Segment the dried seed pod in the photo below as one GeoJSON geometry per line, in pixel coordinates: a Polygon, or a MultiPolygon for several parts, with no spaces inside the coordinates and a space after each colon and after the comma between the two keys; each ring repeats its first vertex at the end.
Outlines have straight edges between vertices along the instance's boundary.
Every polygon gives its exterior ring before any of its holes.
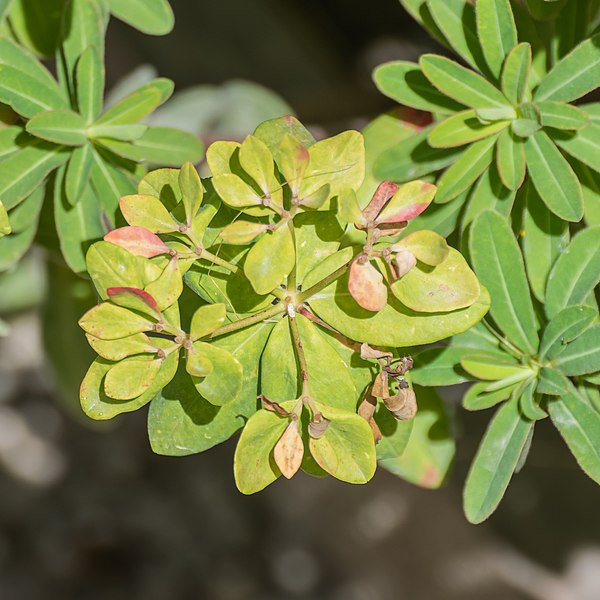
{"type": "Polygon", "coordinates": [[[388,398],[384,398],[385,405],[395,418],[402,421],[410,420],[416,415],[417,409],[416,397],[414,391],[410,388],[402,388],[393,396],[388,398]]]}
{"type": "Polygon", "coordinates": [[[313,421],[309,422],[308,428],[308,432],[311,437],[315,439],[320,439],[325,433],[329,425],[330,420],[326,418],[321,415],[316,415],[313,421]]]}
{"type": "Polygon", "coordinates": [[[398,278],[400,278],[407,274],[416,264],[417,260],[413,253],[408,250],[404,249],[396,253],[394,258],[396,274],[398,278]]]}
{"type": "Polygon", "coordinates": [[[304,445],[299,431],[297,419],[293,419],[289,424],[282,436],[277,443],[274,449],[274,459],[282,474],[289,480],[300,468],[304,453],[304,445]]]}

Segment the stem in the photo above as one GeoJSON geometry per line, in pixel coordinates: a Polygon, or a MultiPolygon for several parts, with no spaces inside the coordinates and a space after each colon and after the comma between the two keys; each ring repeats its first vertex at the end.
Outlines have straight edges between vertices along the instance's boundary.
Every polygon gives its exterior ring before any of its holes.
{"type": "Polygon", "coordinates": [[[210,339],[236,331],[266,320],[279,314],[283,313],[287,310],[286,305],[282,303],[279,303],[271,307],[248,317],[230,323],[219,328],[212,332],[208,337],[210,339]]]}
{"type": "Polygon", "coordinates": [[[353,258],[327,276],[325,278],[308,289],[298,294],[297,299],[298,304],[305,301],[325,288],[347,271],[354,259],[353,258]]]}
{"type": "Polygon", "coordinates": [[[199,257],[210,261],[219,266],[223,267],[231,272],[239,275],[243,275],[243,270],[239,267],[221,258],[216,255],[211,253],[204,249],[202,251],[199,257]]]}
{"type": "Polygon", "coordinates": [[[518,359],[526,355],[518,349],[514,345],[499,334],[487,321],[488,320],[483,319],[483,323],[490,333],[495,336],[502,345],[514,356],[518,359]]]}
{"type": "MultiPolygon", "coordinates": [[[[294,260],[294,265],[288,277],[287,288],[295,291],[297,288],[297,279],[296,275],[297,269],[297,260],[298,259],[294,260]]],[[[297,258],[296,241],[295,232],[292,220],[290,220],[288,224],[291,234],[293,242],[294,250],[297,258]]]]}
{"type": "Polygon", "coordinates": [[[290,329],[294,343],[294,345],[299,364],[302,384],[302,391],[301,395],[303,399],[311,394],[309,392],[308,377],[309,377],[306,359],[295,317],[289,316],[290,329]]]}
{"type": "Polygon", "coordinates": [[[347,337],[327,323],[318,317],[310,310],[304,306],[300,306],[297,310],[298,313],[331,332],[334,337],[341,343],[356,352],[360,352],[361,344],[347,337]]]}

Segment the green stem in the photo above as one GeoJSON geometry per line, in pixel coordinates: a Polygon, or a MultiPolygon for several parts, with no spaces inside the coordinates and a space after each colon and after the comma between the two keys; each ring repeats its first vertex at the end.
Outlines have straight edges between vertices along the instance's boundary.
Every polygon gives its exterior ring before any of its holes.
{"type": "Polygon", "coordinates": [[[290,316],[289,318],[290,328],[294,344],[296,355],[297,356],[300,368],[300,373],[302,384],[302,391],[301,395],[303,399],[310,396],[308,380],[309,378],[308,368],[304,351],[297,324],[295,317],[290,316]]]}
{"type": "Polygon", "coordinates": [[[347,271],[354,259],[350,259],[350,260],[327,276],[322,280],[306,290],[297,295],[297,303],[299,304],[305,301],[325,288],[340,277],[347,271]]]}
{"type": "MultiPolygon", "coordinates": [[[[297,260],[298,259],[294,260],[294,265],[289,275],[287,284],[288,290],[297,290],[297,260]]],[[[296,258],[298,255],[296,245],[296,239],[294,227],[291,219],[288,224],[291,234],[296,258]]]]}
{"type": "Polygon", "coordinates": [[[276,305],[245,318],[232,322],[217,329],[208,336],[210,339],[236,331],[266,320],[270,318],[286,312],[287,308],[285,304],[281,303],[277,303],[276,305]]]}
{"type": "Polygon", "coordinates": [[[488,320],[483,319],[483,324],[494,337],[496,337],[501,345],[518,359],[526,355],[522,352],[511,343],[498,333],[487,321],[488,320]]]}

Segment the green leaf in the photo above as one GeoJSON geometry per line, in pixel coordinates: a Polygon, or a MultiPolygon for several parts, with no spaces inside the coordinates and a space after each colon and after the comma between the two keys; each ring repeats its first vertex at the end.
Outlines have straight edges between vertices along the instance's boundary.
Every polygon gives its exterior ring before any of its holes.
{"type": "Polygon", "coordinates": [[[506,129],[500,133],[496,150],[496,162],[499,174],[505,186],[510,190],[515,191],[519,189],[523,183],[526,173],[526,162],[524,145],[521,139],[517,138],[510,129],[506,129]]]}
{"type": "Polygon", "coordinates": [[[404,61],[396,61],[378,65],[373,74],[374,82],[382,93],[402,105],[425,111],[446,114],[462,110],[465,106],[455,102],[437,90],[427,79],[423,74],[418,64],[404,61]]]}
{"type": "Polygon", "coordinates": [[[255,136],[249,135],[245,139],[241,145],[239,151],[239,160],[241,165],[244,170],[256,183],[266,196],[270,196],[274,186],[280,186],[274,177],[274,163],[272,155],[265,143],[255,136]]]}
{"type": "Polygon", "coordinates": [[[11,233],[12,231],[9,220],[7,212],[2,202],[0,200],[0,238],[11,233]]]}
{"type": "Polygon", "coordinates": [[[428,141],[428,137],[435,125],[432,125],[382,152],[375,161],[373,167],[375,177],[379,180],[389,179],[398,182],[407,182],[444,168],[453,163],[462,152],[463,148],[436,148],[431,146],[428,141]]]}
{"type": "MultiPolygon", "coordinates": [[[[482,318],[489,306],[489,297],[484,288],[479,299],[468,308],[439,314],[416,313],[404,306],[391,295],[383,311],[375,313],[360,308],[348,291],[348,273],[308,300],[308,304],[323,319],[333,327],[352,339],[376,345],[399,347],[406,347],[434,342],[466,330],[482,318]]],[[[352,248],[347,248],[323,260],[304,280],[302,288],[307,289],[352,259],[353,253],[352,248]]]]}
{"type": "Polygon", "coordinates": [[[236,484],[240,492],[244,494],[252,494],[260,491],[275,481],[281,474],[272,456],[273,450],[289,423],[289,419],[280,416],[276,413],[261,409],[250,417],[243,430],[237,445],[234,458],[234,472],[236,484]]]}
{"type": "MultiPolygon", "coordinates": [[[[52,89],[56,94],[61,95],[60,89],[55,79],[50,73],[36,57],[24,48],[7,37],[0,37],[0,64],[12,67],[18,71],[24,73],[37,80],[43,85],[52,89]]],[[[62,2],[62,0],[54,0],[57,2],[62,2]]]]}
{"type": "Polygon", "coordinates": [[[411,379],[414,384],[422,386],[442,386],[455,385],[469,381],[469,377],[460,366],[460,361],[461,357],[468,353],[472,352],[472,348],[456,346],[449,346],[447,347],[436,347],[427,349],[413,356],[414,362],[414,368],[411,372],[411,379]]]}
{"type": "Polygon", "coordinates": [[[151,386],[162,365],[163,361],[159,359],[145,358],[133,356],[122,360],[110,368],[104,379],[104,390],[107,396],[116,400],[131,400],[138,397],[148,390],[151,386]]]}
{"type": "Polygon", "coordinates": [[[456,52],[473,67],[488,74],[488,67],[477,36],[475,8],[466,0],[427,0],[427,5],[436,24],[443,33],[452,49],[456,52]]]}
{"type": "Polygon", "coordinates": [[[421,230],[412,233],[402,238],[398,243],[394,244],[394,249],[398,250],[407,249],[420,261],[430,266],[437,266],[447,259],[451,251],[445,239],[433,231],[421,230]]]}
{"type": "Polygon", "coordinates": [[[548,208],[561,219],[577,222],[583,217],[583,195],[581,186],[572,168],[545,132],[539,131],[526,140],[525,147],[528,170],[534,185],[540,196],[548,208]]]}
{"type": "Polygon", "coordinates": [[[508,217],[512,210],[515,201],[516,193],[511,191],[505,187],[501,180],[497,168],[493,162],[488,169],[484,172],[474,186],[472,190],[467,190],[470,194],[468,204],[463,212],[462,217],[461,228],[464,239],[463,243],[466,248],[466,236],[470,223],[482,212],[487,209],[492,209],[502,215],[508,217]]]}
{"type": "Polygon", "coordinates": [[[95,148],[92,153],[93,157],[91,172],[91,179],[92,185],[111,225],[115,225],[115,215],[119,206],[119,198],[135,192],[135,184],[133,179],[122,171],[105,161],[102,155],[95,148]]]}
{"type": "Polygon", "coordinates": [[[549,275],[546,291],[546,313],[549,318],[553,317],[562,309],[568,306],[586,304],[587,297],[600,281],[600,254],[598,250],[600,246],[600,226],[595,226],[581,231],[575,236],[564,252],[562,252],[556,261],[549,275]]]}
{"type": "Polygon", "coordinates": [[[109,109],[99,118],[94,123],[90,130],[90,135],[97,137],[111,137],[111,127],[115,127],[121,125],[127,125],[141,121],[162,103],[162,97],[160,91],[152,85],[147,85],[127,96],[109,109]]]}
{"type": "Polygon", "coordinates": [[[243,208],[251,206],[262,206],[262,198],[254,189],[235,174],[227,173],[213,176],[212,182],[217,193],[222,200],[229,206],[233,208],[243,208]]]}
{"type": "Polygon", "coordinates": [[[290,229],[286,224],[277,229],[264,235],[251,247],[244,264],[244,272],[257,294],[263,295],[268,293],[283,283],[295,265],[295,253],[293,236],[290,229]]]}
{"type": "Polygon", "coordinates": [[[87,142],[86,125],[85,121],[82,116],[75,112],[64,110],[39,113],[35,116],[27,123],[26,128],[29,133],[39,138],[58,144],[62,144],[70,146],[81,146],[87,142]]]}
{"type": "Polygon", "coordinates": [[[525,418],[520,414],[518,401],[515,399],[502,406],[491,421],[469,472],[464,491],[464,508],[467,519],[474,524],[481,523],[493,513],[504,495],[533,426],[533,422],[525,418]]]}
{"type": "Polygon", "coordinates": [[[447,58],[432,54],[426,54],[420,57],[419,63],[423,72],[432,84],[449,97],[466,106],[474,108],[504,108],[510,105],[508,101],[500,91],[480,75],[447,58]]]}
{"type": "Polygon", "coordinates": [[[380,461],[381,466],[392,473],[414,484],[431,489],[440,487],[445,481],[452,465],[455,453],[455,442],[450,430],[450,425],[447,414],[442,401],[434,390],[425,388],[414,388],[418,401],[419,409],[414,420],[412,432],[406,448],[400,457],[380,461]]]}
{"type": "MultiPolygon", "coordinates": [[[[545,418],[549,415],[539,407],[540,395],[535,393],[536,381],[534,380],[527,383],[524,387],[518,398],[521,411],[524,417],[532,421],[537,421],[545,418]]],[[[515,470],[516,474],[522,469],[519,465],[522,461],[520,460],[515,470]]],[[[524,453],[528,452],[528,446],[526,445],[523,452],[524,453]]],[[[533,428],[530,435],[533,436],[533,428]]]]}
{"type": "Polygon", "coordinates": [[[168,33],[173,29],[174,23],[174,17],[173,12],[167,0],[108,0],[111,13],[116,17],[146,34],[153,35],[164,35],[168,33]]]}
{"type": "Polygon", "coordinates": [[[377,460],[386,460],[398,458],[404,453],[409,442],[413,428],[415,419],[411,419],[407,421],[400,421],[396,419],[383,403],[380,403],[374,417],[377,424],[383,437],[376,445],[376,450],[377,460]]]}
{"type": "Polygon", "coordinates": [[[585,331],[597,318],[597,312],[594,308],[585,306],[569,306],[557,313],[549,322],[545,328],[540,345],[538,356],[543,361],[546,357],[551,360],[557,357],[565,348],[567,344],[575,339],[585,331]]]}
{"type": "Polygon", "coordinates": [[[18,233],[14,233],[0,238],[0,272],[5,271],[13,267],[25,254],[33,242],[37,229],[37,218],[30,226],[18,233]]]}
{"type": "Polygon", "coordinates": [[[146,317],[135,313],[119,306],[105,302],[94,307],[89,311],[80,319],[79,323],[83,330],[93,336],[105,340],[111,340],[129,336],[138,333],[142,333],[153,329],[153,322],[146,317]]]}
{"type": "Polygon", "coordinates": [[[600,79],[600,34],[596,34],[579,45],[558,63],[554,67],[543,80],[536,91],[534,97],[535,101],[551,100],[559,102],[572,102],[598,87],[600,79]]]}
{"type": "Polygon", "coordinates": [[[227,350],[216,345],[200,342],[194,342],[194,350],[203,354],[209,360],[213,367],[212,371],[208,376],[201,378],[193,378],[196,389],[202,397],[215,406],[222,406],[236,400],[242,388],[243,382],[243,368],[240,362],[227,350]]]}
{"type": "Polygon", "coordinates": [[[68,163],[66,172],[65,191],[68,202],[72,205],[76,205],[89,183],[90,174],[93,163],[93,150],[91,144],[86,144],[73,150],[68,163]]]}
{"type": "Polygon", "coordinates": [[[37,223],[46,194],[45,186],[40,186],[34,191],[17,206],[9,212],[9,218],[12,231],[13,234],[22,232],[26,229],[30,228],[33,224],[37,223]]]}
{"type": "Polygon", "coordinates": [[[393,294],[406,306],[415,311],[428,313],[445,312],[471,306],[480,296],[481,290],[478,280],[467,264],[462,255],[457,251],[451,248],[447,258],[433,268],[427,265],[418,264],[391,286],[393,294]]]}
{"type": "Polygon", "coordinates": [[[148,417],[148,432],[153,451],[159,454],[174,456],[182,456],[204,451],[230,438],[235,432],[243,427],[247,419],[256,412],[260,358],[268,336],[272,328],[272,324],[263,322],[235,333],[220,337],[211,343],[217,344],[230,352],[243,366],[243,386],[236,400],[221,407],[214,406],[199,395],[189,376],[182,367],[176,377],[152,400],[148,417]]]}
{"type": "Polygon", "coordinates": [[[276,154],[281,141],[286,134],[290,135],[295,138],[304,146],[308,148],[316,142],[311,133],[292,115],[287,115],[277,118],[268,120],[258,125],[253,135],[265,143],[272,153],[276,154]]]}
{"type": "Polygon", "coordinates": [[[495,381],[507,378],[523,371],[523,367],[512,357],[506,354],[500,356],[495,352],[490,354],[484,353],[467,353],[460,361],[461,367],[468,373],[475,378],[482,380],[490,380],[495,381]]]}
{"type": "Polygon", "coordinates": [[[600,171],[600,125],[594,123],[576,131],[576,135],[566,136],[555,133],[553,137],[554,142],[569,155],[577,159],[597,172],[600,171]]]}
{"type": "Polygon", "coordinates": [[[93,241],[100,239],[106,232],[97,198],[89,185],[85,187],[80,200],[75,206],[71,205],[67,199],[64,186],[65,182],[65,170],[62,166],[56,176],[54,188],[54,219],[60,243],[62,254],[70,268],[77,273],[83,273],[86,269],[85,253],[93,241]]]}
{"type": "Polygon", "coordinates": [[[501,120],[487,124],[483,124],[477,116],[474,110],[468,110],[455,114],[447,118],[435,126],[429,135],[428,139],[430,144],[435,147],[449,147],[460,146],[486,138],[495,134],[509,126],[509,120],[501,120]]]}
{"type": "Polygon", "coordinates": [[[528,287],[522,255],[509,225],[499,213],[487,210],[475,219],[471,227],[469,244],[471,259],[481,283],[489,289],[493,301],[490,313],[494,320],[511,341],[521,350],[533,355],[537,349],[538,344],[537,325],[528,287]]]}
{"type": "Polygon", "coordinates": [[[568,379],[561,373],[552,368],[542,367],[539,373],[539,380],[535,391],[538,394],[542,394],[556,396],[561,396],[567,393],[569,385],[568,379]]]}
{"type": "Polygon", "coordinates": [[[588,329],[573,341],[569,343],[553,362],[556,368],[564,374],[568,376],[575,376],[595,373],[596,371],[600,371],[600,325],[596,324],[588,329]]]}
{"type": "Polygon", "coordinates": [[[132,400],[126,401],[121,401],[110,398],[104,393],[103,384],[106,374],[114,363],[98,358],[92,364],[81,385],[80,399],[83,410],[90,417],[97,420],[105,420],[110,419],[120,414],[136,410],[151,401],[160,391],[166,385],[171,381],[177,371],[178,359],[178,353],[174,352],[167,357],[152,384],[143,394],[132,400]]]}
{"type": "Polygon", "coordinates": [[[309,147],[309,164],[304,175],[299,193],[301,198],[312,195],[324,185],[330,185],[330,196],[337,195],[346,188],[358,189],[362,183],[365,176],[365,153],[363,136],[358,131],[346,131],[335,136],[318,141],[309,147]]]}
{"type": "Polygon", "coordinates": [[[316,406],[330,422],[322,437],[316,439],[311,437],[309,445],[311,454],[322,469],[341,481],[357,484],[367,483],[374,475],[376,468],[376,455],[373,435],[367,422],[357,414],[323,405],[316,406]]]}
{"type": "MultiPolygon", "coordinates": [[[[357,393],[351,377],[351,368],[336,351],[317,327],[301,315],[296,315],[296,321],[306,358],[309,377],[309,387],[311,395],[319,403],[337,408],[341,410],[354,411],[356,407],[357,393]]],[[[301,392],[301,381],[288,319],[284,318],[277,323],[272,332],[261,359],[261,391],[269,399],[279,402],[299,397],[301,392]]]]}
{"type": "Polygon", "coordinates": [[[531,75],[532,61],[532,51],[530,43],[521,43],[513,48],[507,56],[502,73],[501,84],[501,88],[504,95],[513,105],[517,105],[525,100],[531,75]]]}
{"type": "Polygon", "coordinates": [[[83,53],[79,59],[76,69],[77,106],[80,113],[88,126],[98,117],[102,109],[104,92],[104,65],[97,51],[94,47],[88,47],[83,53]]]}
{"type": "Polygon", "coordinates": [[[115,340],[102,340],[86,334],[88,342],[95,352],[104,359],[111,361],[119,361],[130,356],[141,354],[151,354],[156,353],[158,347],[151,345],[151,338],[141,332],[128,337],[115,340]]]}
{"type": "Polygon", "coordinates": [[[190,162],[186,162],[181,169],[178,180],[179,186],[182,194],[182,198],[187,220],[187,224],[191,226],[193,220],[200,208],[202,201],[204,192],[200,178],[194,166],[190,162]]]}
{"type": "Polygon", "coordinates": [[[7,209],[11,209],[40,186],[48,174],[53,170],[66,162],[70,154],[62,148],[40,141],[24,147],[19,151],[9,156],[2,161],[2,176],[0,180],[0,197],[7,209]]]}
{"type": "Polygon", "coordinates": [[[545,293],[548,276],[555,261],[565,249],[568,243],[569,235],[568,223],[560,219],[545,207],[533,185],[529,181],[523,192],[525,207],[522,226],[523,232],[523,252],[530,286],[537,299],[543,302],[545,298],[545,293]]]}
{"type": "Polygon", "coordinates": [[[109,150],[126,159],[138,162],[148,162],[159,165],[172,166],[179,166],[186,162],[198,162],[202,156],[203,148],[201,143],[195,136],[176,129],[163,127],[148,127],[144,134],[130,143],[102,138],[101,144],[109,150]]]}
{"type": "Polygon", "coordinates": [[[550,101],[537,102],[541,118],[541,122],[544,127],[549,127],[566,130],[577,130],[583,128],[589,123],[589,119],[586,113],[582,110],[574,106],[560,102],[550,101]]]}
{"type": "Polygon", "coordinates": [[[568,395],[549,401],[548,410],[553,423],[556,427],[574,455],[579,465],[596,483],[600,483],[600,447],[598,443],[600,436],[600,414],[578,397],[572,390],[568,395]]]}
{"type": "Polygon", "coordinates": [[[498,389],[488,390],[490,383],[486,381],[476,383],[470,387],[463,398],[462,404],[464,409],[470,411],[474,411],[485,410],[509,399],[520,385],[520,382],[507,385],[498,389]]]}
{"type": "Polygon", "coordinates": [[[64,6],[63,0],[7,0],[0,4],[10,4],[9,18],[11,30],[22,45],[44,57],[51,57],[55,52],[58,41],[57,33],[60,29],[61,20],[64,6]]]}
{"type": "Polygon", "coordinates": [[[92,245],[86,255],[86,262],[87,270],[94,283],[100,297],[105,301],[108,297],[106,289],[113,287],[133,287],[141,289],[145,286],[144,276],[143,259],[135,256],[126,250],[112,243],[101,241],[92,245]]]}
{"type": "Polygon", "coordinates": [[[68,104],[66,99],[60,92],[26,73],[20,71],[13,67],[0,64],[0,101],[9,105],[20,115],[27,118],[32,118],[37,114],[44,111],[68,109],[68,104]]]}
{"type": "Polygon", "coordinates": [[[478,37],[487,63],[495,77],[499,80],[506,57],[518,42],[516,25],[509,0],[478,0],[476,6],[477,28],[478,37]]]}
{"type": "Polygon", "coordinates": [[[156,300],[161,311],[176,303],[183,290],[183,282],[178,259],[173,256],[169,261],[159,277],[147,285],[145,289],[148,293],[156,299],[156,300]]]}
{"type": "Polygon", "coordinates": [[[191,321],[190,332],[191,339],[194,341],[203,338],[211,333],[225,322],[226,314],[226,307],[222,304],[212,304],[210,305],[202,306],[195,311],[191,321]]]}
{"type": "Polygon", "coordinates": [[[107,23],[98,0],[78,0],[69,4],[69,12],[65,20],[62,35],[62,43],[60,49],[60,54],[57,58],[57,69],[59,73],[59,79],[67,84],[72,98],[76,98],[76,86],[75,82],[77,62],[87,48],[94,47],[100,56],[104,56],[104,35],[107,23]]]}
{"type": "Polygon", "coordinates": [[[428,30],[428,31],[440,44],[448,46],[449,44],[445,37],[433,19],[431,12],[428,6],[427,0],[399,0],[407,12],[419,23],[428,30]]]}
{"type": "Polygon", "coordinates": [[[447,169],[438,181],[438,188],[436,196],[436,202],[440,204],[448,202],[455,198],[470,187],[485,170],[489,167],[493,160],[494,156],[494,147],[498,136],[492,136],[471,145],[454,164],[447,169]]]}
{"type": "Polygon", "coordinates": [[[122,197],[120,201],[120,207],[126,220],[130,225],[143,227],[155,233],[170,233],[178,230],[179,225],[157,197],[137,194],[122,197]]]}

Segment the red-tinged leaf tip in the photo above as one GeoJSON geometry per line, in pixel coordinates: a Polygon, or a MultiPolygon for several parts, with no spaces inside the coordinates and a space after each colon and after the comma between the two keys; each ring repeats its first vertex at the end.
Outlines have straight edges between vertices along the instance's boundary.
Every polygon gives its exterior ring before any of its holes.
{"type": "Polygon", "coordinates": [[[155,234],[143,227],[137,226],[125,226],[110,232],[104,236],[104,240],[119,246],[127,250],[134,255],[150,258],[163,254],[171,253],[169,247],[155,234]]]}
{"type": "Polygon", "coordinates": [[[394,115],[401,121],[412,128],[416,131],[419,131],[431,124],[433,120],[432,114],[426,111],[422,111],[407,107],[400,107],[394,111],[394,115]]]}
{"type": "Polygon", "coordinates": [[[140,300],[155,312],[160,312],[157,301],[155,300],[153,296],[144,290],[138,288],[121,286],[119,287],[112,287],[107,289],[107,294],[110,300],[116,300],[123,299],[127,297],[135,298],[140,300]]]}
{"type": "Polygon", "coordinates": [[[367,222],[373,221],[394,195],[399,188],[399,186],[391,181],[387,180],[380,183],[368,205],[363,212],[363,216],[367,222]]]}
{"type": "Polygon", "coordinates": [[[383,276],[368,260],[364,260],[364,257],[360,257],[351,264],[348,283],[349,292],[359,305],[366,310],[373,312],[377,312],[381,310],[386,306],[388,294],[386,285],[383,282],[383,276]]]}
{"type": "Polygon", "coordinates": [[[405,222],[415,218],[423,212],[430,205],[427,203],[416,203],[408,206],[404,207],[394,214],[388,216],[383,220],[379,221],[379,223],[396,223],[405,222]]]}

